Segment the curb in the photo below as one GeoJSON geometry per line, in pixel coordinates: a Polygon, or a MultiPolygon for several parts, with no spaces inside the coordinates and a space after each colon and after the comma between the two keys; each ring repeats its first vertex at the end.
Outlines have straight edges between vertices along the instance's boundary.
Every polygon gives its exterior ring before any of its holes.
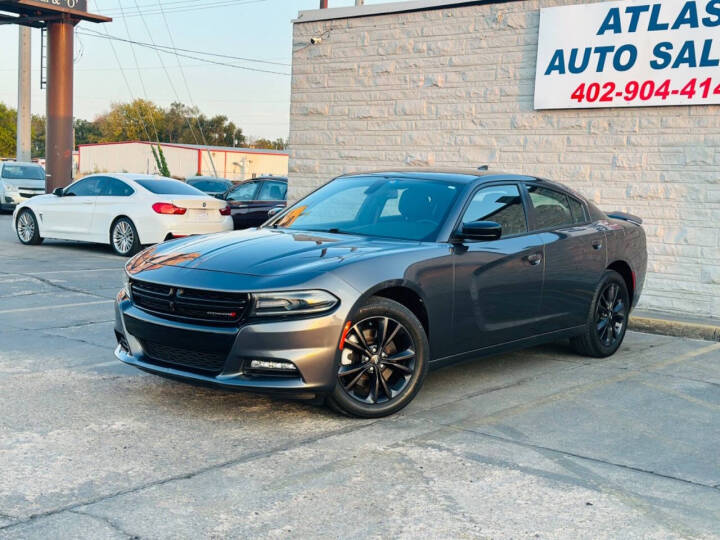
{"type": "Polygon", "coordinates": [[[656,334],[720,342],[720,325],[703,324],[638,316],[631,316],[629,324],[629,329],[635,331],[656,334]]]}

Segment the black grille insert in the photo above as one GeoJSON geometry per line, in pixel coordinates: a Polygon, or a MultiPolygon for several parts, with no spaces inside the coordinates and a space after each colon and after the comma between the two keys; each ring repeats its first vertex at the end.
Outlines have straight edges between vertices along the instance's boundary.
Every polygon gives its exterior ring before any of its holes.
{"type": "Polygon", "coordinates": [[[180,366],[194,371],[198,371],[218,375],[222,370],[226,360],[226,355],[220,353],[206,352],[202,352],[174,347],[150,341],[142,341],[142,345],[145,353],[149,358],[155,362],[173,367],[180,366]]]}
{"type": "Polygon", "coordinates": [[[132,280],[131,285],[132,301],[139,308],[162,317],[206,324],[238,324],[244,317],[249,305],[249,295],[242,293],[231,293],[173,287],[132,280]]]}

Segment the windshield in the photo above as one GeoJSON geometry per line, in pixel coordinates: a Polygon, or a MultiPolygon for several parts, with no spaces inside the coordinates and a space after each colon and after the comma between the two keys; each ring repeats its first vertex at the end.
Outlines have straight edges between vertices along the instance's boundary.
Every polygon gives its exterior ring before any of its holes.
{"type": "Polygon", "coordinates": [[[152,193],[163,195],[206,195],[203,192],[178,180],[164,179],[136,179],[137,183],[152,193]]]}
{"type": "Polygon", "coordinates": [[[40,165],[18,165],[5,163],[2,168],[2,178],[16,180],[38,180],[42,181],[45,180],[45,171],[40,165]]]}
{"type": "Polygon", "coordinates": [[[460,185],[441,181],[371,176],[365,177],[361,176],[336,179],[308,196],[282,214],[272,225],[294,230],[353,234],[420,241],[434,240],[458,195],[460,185]]]}

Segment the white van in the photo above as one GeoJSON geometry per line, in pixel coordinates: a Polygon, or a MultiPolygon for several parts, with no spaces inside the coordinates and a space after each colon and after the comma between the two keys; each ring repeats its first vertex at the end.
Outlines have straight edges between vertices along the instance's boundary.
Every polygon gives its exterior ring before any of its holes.
{"type": "Polygon", "coordinates": [[[45,171],[42,166],[34,163],[27,163],[11,161],[0,162],[0,210],[12,211],[17,205],[37,195],[45,194],[46,189],[46,178],[45,171]]]}

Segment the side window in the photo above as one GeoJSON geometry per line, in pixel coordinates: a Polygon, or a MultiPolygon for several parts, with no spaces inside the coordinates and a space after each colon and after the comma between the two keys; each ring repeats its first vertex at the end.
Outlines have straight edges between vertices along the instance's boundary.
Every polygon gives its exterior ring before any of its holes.
{"type": "Polygon", "coordinates": [[[257,182],[251,182],[249,183],[242,184],[227,195],[227,200],[234,201],[241,201],[254,200],[255,194],[257,190],[258,184],[257,182]]]}
{"type": "Polygon", "coordinates": [[[280,182],[267,181],[263,183],[258,196],[257,197],[258,200],[267,201],[276,201],[285,200],[287,185],[280,182]]]}
{"type": "Polygon", "coordinates": [[[101,195],[101,177],[91,177],[79,181],[72,185],[64,192],[64,196],[97,196],[101,195]]]}
{"type": "Polygon", "coordinates": [[[536,186],[528,186],[529,195],[535,212],[536,228],[540,230],[572,225],[574,222],[572,213],[567,195],[556,191],[536,186]]]}
{"type": "Polygon", "coordinates": [[[478,221],[493,221],[502,225],[502,236],[521,234],[527,232],[527,225],[526,216],[519,189],[516,185],[503,185],[501,186],[490,186],[480,189],[474,196],[463,217],[463,223],[478,221]]]}
{"type": "Polygon", "coordinates": [[[125,183],[115,178],[105,177],[101,179],[102,193],[103,196],[124,197],[130,196],[134,193],[133,189],[125,183]]]}
{"type": "Polygon", "coordinates": [[[579,224],[587,222],[587,217],[585,213],[584,207],[581,202],[576,199],[569,197],[569,203],[573,219],[573,224],[579,224]]]}

